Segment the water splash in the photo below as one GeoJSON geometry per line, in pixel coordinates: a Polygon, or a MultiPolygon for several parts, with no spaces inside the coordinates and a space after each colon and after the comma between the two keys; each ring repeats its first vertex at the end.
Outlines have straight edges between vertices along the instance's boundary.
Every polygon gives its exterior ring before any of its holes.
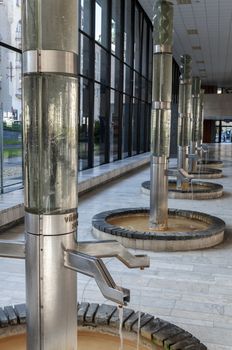
{"type": "Polygon", "coordinates": [[[191,179],[190,183],[192,196],[192,201],[194,198],[194,189],[193,182],[191,179]]]}
{"type": "MultiPolygon", "coordinates": [[[[140,344],[140,333],[141,317],[141,307],[139,307],[138,323],[137,339],[137,343],[136,350],[139,350],[140,344]]],[[[141,292],[140,294],[140,300],[141,298],[141,292]]]]}
{"type": "Polygon", "coordinates": [[[141,309],[142,297],[142,293],[143,281],[141,275],[141,271],[145,269],[141,268],[140,267],[139,282],[139,287],[140,285],[139,292],[139,308],[138,313],[139,311],[138,318],[138,324],[137,339],[137,343],[136,350],[139,350],[140,346],[140,334],[141,318],[141,309]]]}
{"type": "Polygon", "coordinates": [[[123,342],[123,335],[122,331],[123,323],[123,306],[121,305],[118,306],[119,316],[119,329],[120,345],[119,350],[123,350],[124,347],[123,342]]]}

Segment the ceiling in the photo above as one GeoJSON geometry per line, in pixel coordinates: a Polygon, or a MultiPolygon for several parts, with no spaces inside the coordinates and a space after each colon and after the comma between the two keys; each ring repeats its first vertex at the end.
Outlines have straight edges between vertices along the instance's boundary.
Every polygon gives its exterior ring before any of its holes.
{"type": "MultiPolygon", "coordinates": [[[[178,64],[180,55],[185,54],[191,55],[193,62],[192,66],[194,75],[200,76],[204,85],[215,85],[219,87],[232,87],[232,0],[170,0],[174,5],[174,38],[173,54],[178,64]]],[[[145,10],[152,21],[153,8],[154,0],[139,0],[142,6],[145,10]]]]}

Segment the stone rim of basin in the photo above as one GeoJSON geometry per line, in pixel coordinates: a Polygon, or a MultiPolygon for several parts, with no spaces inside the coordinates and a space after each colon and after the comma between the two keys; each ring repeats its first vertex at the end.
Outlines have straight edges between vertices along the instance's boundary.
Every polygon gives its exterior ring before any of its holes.
{"type": "Polygon", "coordinates": [[[110,223],[106,221],[113,217],[118,217],[128,215],[149,214],[149,208],[124,208],[120,209],[115,210],[102,212],[95,215],[92,220],[92,224],[93,228],[98,230],[102,232],[110,234],[114,236],[119,236],[137,239],[148,240],[153,240],[151,239],[160,240],[190,240],[214,236],[224,231],[225,227],[225,222],[217,217],[196,211],[175,209],[168,209],[168,215],[176,217],[176,216],[181,217],[199,220],[209,224],[209,226],[207,229],[192,231],[171,234],[163,231],[141,232],[129,230],[121,227],[110,224],[110,223]]]}
{"type": "MultiPolygon", "coordinates": [[[[153,344],[159,348],[167,349],[171,349],[174,347],[180,349],[186,349],[186,346],[199,350],[207,350],[206,346],[188,332],[177,326],[167,321],[155,317],[150,314],[141,312],[140,329],[141,341],[145,344],[153,344]]],[[[91,331],[91,330],[108,334],[118,335],[119,323],[119,312],[117,307],[112,305],[93,303],[83,302],[77,305],[77,323],[81,330],[85,328],[91,331]]],[[[21,305],[9,306],[0,309],[0,342],[2,338],[25,333],[26,325],[26,304],[19,304],[21,305]]],[[[126,340],[128,331],[136,340],[138,329],[138,324],[139,314],[140,313],[128,308],[124,308],[123,319],[123,327],[122,327],[126,340]]]]}
{"type": "MultiPolygon", "coordinates": [[[[194,193],[210,193],[211,191],[216,192],[220,192],[223,190],[223,186],[220,184],[213,183],[202,181],[193,181],[193,187],[197,185],[198,186],[202,188],[194,189],[194,193]]],[[[184,190],[175,188],[172,188],[167,191],[171,192],[178,192],[187,193],[192,192],[191,185],[190,185],[188,190],[184,190]]],[[[141,186],[148,190],[150,190],[150,181],[146,181],[142,183],[141,186]]],[[[178,181],[170,179],[168,181],[169,184],[174,184],[178,181]]]]}

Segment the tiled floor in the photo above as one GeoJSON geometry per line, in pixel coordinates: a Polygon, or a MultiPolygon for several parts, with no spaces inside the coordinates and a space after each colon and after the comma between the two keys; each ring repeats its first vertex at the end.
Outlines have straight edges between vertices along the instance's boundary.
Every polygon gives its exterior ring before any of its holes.
{"type": "MultiPolygon", "coordinates": [[[[148,252],[151,259],[151,267],[143,272],[129,270],[115,259],[105,259],[106,263],[109,269],[117,283],[131,289],[131,298],[130,307],[148,312],[179,325],[189,331],[207,345],[209,350],[232,350],[232,344],[232,145],[226,144],[214,149],[215,158],[224,160],[224,178],[210,181],[223,184],[225,191],[224,197],[220,199],[203,201],[193,200],[169,200],[169,207],[198,210],[217,216],[226,221],[225,242],[217,247],[206,250],[187,252],[162,253],[148,252]]],[[[132,175],[125,176],[108,184],[81,197],[79,204],[79,213],[80,221],[78,233],[80,240],[93,240],[91,232],[91,219],[94,214],[112,208],[143,206],[149,206],[149,198],[140,192],[140,184],[149,178],[149,168],[132,175]]],[[[24,261],[0,259],[0,306],[25,302],[24,261]]],[[[84,276],[78,275],[78,301],[106,302],[100,293],[94,281],[84,276]]],[[[22,226],[10,230],[11,234],[7,236],[22,239],[22,235],[18,234],[23,230],[22,226]]]]}

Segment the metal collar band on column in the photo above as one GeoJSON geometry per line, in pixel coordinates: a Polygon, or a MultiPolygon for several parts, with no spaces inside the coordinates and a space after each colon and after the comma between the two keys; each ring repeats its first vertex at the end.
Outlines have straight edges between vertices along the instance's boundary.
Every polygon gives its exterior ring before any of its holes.
{"type": "Polygon", "coordinates": [[[77,223],[77,213],[78,212],[74,211],[66,214],[52,215],[39,215],[26,212],[25,215],[25,226],[26,232],[31,234],[48,236],[55,235],[59,235],[71,233],[76,231],[77,223]]]}
{"type": "Polygon", "coordinates": [[[54,50],[32,50],[23,52],[23,74],[38,73],[52,73],[67,74],[76,76],[78,73],[78,57],[76,53],[70,52],[54,50]]]}
{"type": "Polygon", "coordinates": [[[168,160],[166,156],[162,156],[158,157],[153,155],[151,155],[151,164],[167,164],[168,162],[168,160]]]}
{"type": "Polygon", "coordinates": [[[152,104],[152,109],[170,110],[171,108],[171,102],[163,101],[153,101],[152,104]]]}
{"type": "Polygon", "coordinates": [[[172,46],[168,45],[155,45],[154,43],[153,48],[153,52],[154,54],[159,53],[170,53],[171,55],[172,51],[172,46]]]}
{"type": "Polygon", "coordinates": [[[180,80],[180,84],[191,84],[192,86],[192,79],[183,79],[185,80],[180,80]]]}

